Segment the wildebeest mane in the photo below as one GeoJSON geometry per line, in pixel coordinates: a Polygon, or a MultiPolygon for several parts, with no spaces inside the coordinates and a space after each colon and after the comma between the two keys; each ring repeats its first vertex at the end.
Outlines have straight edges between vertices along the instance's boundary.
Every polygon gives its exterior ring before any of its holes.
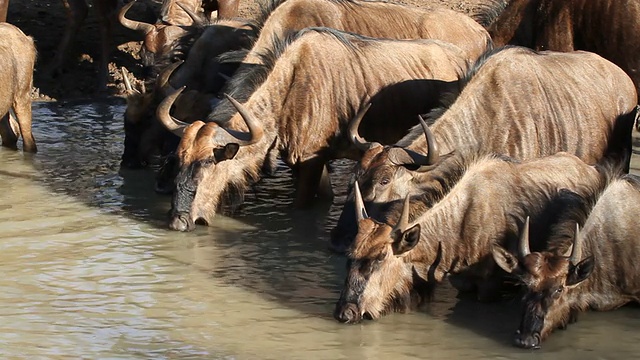
{"type": "Polygon", "coordinates": [[[486,29],[494,23],[494,22],[506,8],[510,1],[511,0],[492,0],[478,5],[478,8],[473,11],[469,16],[486,29]]]}
{"type": "Polygon", "coordinates": [[[566,253],[573,240],[576,226],[576,222],[582,228],[591,214],[599,199],[610,184],[617,180],[623,180],[640,190],[640,178],[634,175],[625,174],[621,173],[620,168],[612,163],[596,164],[600,177],[596,183],[586,184],[584,194],[579,194],[568,189],[561,189],[548,204],[545,210],[546,213],[557,217],[555,224],[551,227],[549,241],[545,250],[555,253],[560,254],[566,253]]]}
{"type": "MultiPolygon", "coordinates": [[[[273,39],[270,47],[255,54],[261,59],[262,64],[244,68],[237,71],[227,84],[225,88],[222,92],[230,95],[242,103],[246,102],[259,86],[265,82],[273,69],[277,61],[287,48],[291,44],[308,33],[313,32],[319,32],[329,34],[339,41],[349,49],[357,51],[351,39],[347,38],[346,34],[365,40],[370,38],[355,34],[343,32],[333,29],[321,27],[313,27],[287,34],[282,38],[277,37],[273,39]]],[[[236,112],[235,108],[225,99],[220,103],[208,117],[208,121],[223,123],[230,119],[236,112]]]]}
{"type": "MultiPolygon", "coordinates": [[[[466,174],[469,169],[484,162],[499,160],[511,163],[519,163],[519,161],[510,157],[499,154],[480,154],[476,152],[469,152],[464,154],[458,153],[453,153],[445,155],[441,163],[429,172],[431,179],[440,185],[421,189],[421,195],[412,198],[410,209],[410,221],[414,221],[428,210],[444,199],[466,174]]],[[[390,207],[385,220],[388,223],[395,223],[399,217],[402,210],[402,201],[396,201],[390,207]]]]}

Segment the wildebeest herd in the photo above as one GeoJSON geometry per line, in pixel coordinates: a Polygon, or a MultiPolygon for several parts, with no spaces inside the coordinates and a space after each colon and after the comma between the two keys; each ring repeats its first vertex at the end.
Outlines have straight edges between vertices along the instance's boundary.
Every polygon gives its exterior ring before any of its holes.
{"type": "MultiPolygon", "coordinates": [[[[117,10],[120,24],[146,34],[140,57],[149,72],[148,90],[136,87],[122,68],[128,106],[124,115],[124,152],[120,166],[133,168],[157,165],[156,191],[173,194],[168,228],[185,232],[214,222],[216,213],[240,206],[246,188],[263,176],[273,174],[278,160],[292,168],[296,190],[292,207],[309,207],[319,197],[332,197],[330,161],[343,158],[357,160],[342,213],[331,235],[330,249],[347,255],[348,273],[333,316],[346,324],[377,318],[394,311],[407,312],[432,299],[434,285],[447,279],[461,292],[476,292],[479,300],[496,300],[506,293],[524,292],[521,324],[516,332],[515,345],[536,349],[554,329],[567,327],[583,310],[611,310],[638,299],[640,242],[633,226],[640,200],[640,178],[628,174],[638,99],[640,0],[490,0],[470,16],[436,5],[420,8],[383,1],[345,0],[271,0],[263,3],[256,19],[237,19],[238,0],[164,2],[157,24],[149,24],[126,17],[135,0],[117,10]]],[[[0,131],[3,146],[15,148],[21,136],[25,152],[37,152],[31,129],[30,93],[36,52],[32,40],[11,24],[0,24],[0,131]]]]}

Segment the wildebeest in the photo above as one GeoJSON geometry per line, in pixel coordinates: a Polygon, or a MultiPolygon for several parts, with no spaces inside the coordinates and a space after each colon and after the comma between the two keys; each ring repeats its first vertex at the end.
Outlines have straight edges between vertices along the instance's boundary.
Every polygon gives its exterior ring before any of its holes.
{"type": "Polygon", "coordinates": [[[194,14],[201,13],[201,7],[206,11],[205,16],[209,16],[212,9],[219,8],[218,15],[218,21],[225,21],[224,25],[235,26],[235,21],[230,19],[237,15],[239,0],[224,0],[216,2],[216,6],[212,6],[213,1],[191,0],[164,0],[158,21],[154,24],[133,20],[126,17],[127,12],[135,4],[135,0],[122,7],[117,18],[124,27],[144,33],[144,38],[140,52],[140,56],[145,66],[150,68],[159,63],[167,64],[162,59],[173,56],[178,52],[183,52],[183,60],[187,50],[180,49],[183,44],[192,42],[199,34],[202,24],[194,24],[194,14]]]}
{"type": "MultiPolygon", "coordinates": [[[[156,84],[151,92],[142,94],[128,92],[128,104],[125,116],[125,140],[122,166],[129,168],[138,168],[154,162],[155,156],[153,149],[166,148],[171,152],[175,149],[170,144],[177,145],[177,141],[168,141],[174,137],[155,119],[155,111],[160,101],[168,94],[168,90],[185,86],[189,87],[190,98],[177,100],[183,103],[196,99],[200,107],[204,104],[203,100],[214,97],[226,81],[221,77],[220,73],[232,73],[235,69],[234,65],[221,64],[216,60],[219,55],[226,52],[250,46],[256,35],[255,26],[249,20],[231,19],[220,19],[211,22],[207,25],[199,25],[195,28],[161,24],[156,27],[166,32],[170,28],[181,29],[179,33],[175,33],[176,37],[156,36],[158,32],[151,32],[146,41],[155,44],[164,43],[156,48],[159,52],[147,57],[148,64],[154,67],[151,73],[159,73],[158,78],[163,78],[163,74],[170,74],[161,85],[156,84]],[[184,65],[176,64],[184,58],[184,65]],[[138,113],[137,117],[127,116],[138,113]]],[[[194,109],[191,116],[204,117],[198,109],[194,109]]],[[[122,18],[133,2],[122,8],[121,14],[122,18]]],[[[205,115],[211,111],[211,107],[207,104],[205,115]]],[[[189,9],[186,16],[195,16],[189,9]]],[[[141,27],[153,25],[143,23],[141,27]]]]}
{"type": "Polygon", "coordinates": [[[640,42],[637,38],[637,34],[640,30],[640,0],[619,1],[615,0],[510,0],[505,4],[498,2],[494,6],[499,10],[505,8],[495,19],[487,19],[488,30],[497,46],[509,44],[525,46],[538,50],[568,51],[583,50],[594,52],[620,66],[632,79],[640,90],[640,60],[637,55],[640,51],[640,42]]]}
{"type": "MultiPolygon", "coordinates": [[[[504,154],[522,160],[553,154],[560,151],[573,153],[592,165],[614,146],[629,152],[631,148],[631,129],[625,136],[616,138],[623,143],[608,143],[610,133],[619,116],[632,113],[637,102],[636,90],[630,78],[617,66],[596,54],[580,51],[568,53],[550,52],[538,52],[522,47],[508,47],[491,51],[479,60],[461,84],[462,89],[453,103],[440,114],[432,114],[433,124],[429,127],[435,141],[427,141],[421,126],[414,127],[409,134],[392,146],[383,146],[378,143],[364,141],[355,131],[352,137],[365,152],[355,171],[355,177],[360,183],[364,200],[373,218],[389,203],[402,199],[408,194],[416,194],[431,188],[439,188],[441,180],[437,165],[445,158],[439,154],[447,154],[457,149],[471,149],[475,152],[504,154]],[[435,143],[439,144],[437,150],[429,150],[435,143]]],[[[342,252],[355,235],[355,224],[353,216],[353,195],[350,193],[337,225],[332,231],[331,248],[342,252]]]]}
{"type": "Polygon", "coordinates": [[[529,230],[525,227],[517,256],[497,244],[493,250],[493,256],[500,267],[516,276],[527,288],[523,301],[523,313],[519,328],[515,336],[515,345],[526,348],[538,348],[540,344],[556,328],[565,328],[570,323],[576,321],[578,313],[588,310],[606,311],[618,308],[630,302],[640,302],[640,273],[638,269],[638,259],[640,255],[640,242],[637,232],[637,218],[640,213],[640,178],[632,175],[614,176],[608,175],[593,183],[592,189],[585,194],[578,194],[567,191],[564,195],[565,201],[572,205],[563,217],[562,223],[553,232],[544,251],[531,252],[528,243],[529,230]]]}
{"type": "MultiPolygon", "coordinates": [[[[130,169],[134,169],[150,165],[158,165],[163,157],[173,152],[179,141],[178,137],[166,130],[160,122],[155,120],[155,110],[160,100],[159,95],[169,93],[172,88],[169,84],[169,79],[176,68],[180,66],[182,62],[176,62],[160,73],[154,85],[153,91],[147,92],[144,87],[137,89],[133,87],[126,71],[122,69],[125,86],[125,97],[128,104],[124,114],[124,130],[125,134],[124,151],[121,160],[121,166],[130,169]]],[[[187,92],[176,101],[171,113],[187,122],[192,122],[207,115],[210,111],[213,95],[192,90],[187,92]]]]}
{"type": "Polygon", "coordinates": [[[169,129],[183,136],[177,151],[180,167],[173,199],[171,230],[193,230],[196,219],[210,223],[228,191],[241,195],[249,181],[258,179],[261,168],[274,152],[279,153],[286,164],[293,168],[296,179],[296,206],[305,206],[311,202],[319,189],[326,189],[328,180],[324,173],[326,162],[334,158],[348,157],[356,159],[361,155],[349,142],[346,129],[350,119],[373,103],[370,115],[362,121],[368,124],[365,131],[386,143],[399,138],[420,113],[437,104],[437,96],[467,70],[468,63],[463,51],[451,44],[435,40],[392,40],[374,39],[326,28],[309,28],[298,33],[274,49],[273,64],[259,87],[243,105],[230,99],[239,112],[223,123],[197,121],[188,126],[171,119],[166,112],[176,95],[168,97],[158,109],[158,116],[169,129]]]}
{"type": "MultiPolygon", "coordinates": [[[[382,1],[340,0],[274,0],[265,7],[258,22],[261,29],[259,36],[249,52],[243,55],[237,76],[231,78],[229,86],[225,91],[240,101],[245,101],[251,93],[261,83],[253,81],[248,83],[245,75],[257,66],[263,66],[263,59],[273,46],[274,39],[283,39],[291,34],[308,27],[326,27],[376,38],[403,39],[436,39],[452,43],[467,53],[468,59],[474,61],[491,45],[491,39],[484,28],[468,16],[446,8],[436,7],[425,9],[382,1]]],[[[233,105],[223,100],[219,106],[227,111],[234,111],[233,105]]],[[[210,121],[218,121],[220,112],[215,112],[210,117],[210,121]]]]}
{"type": "Polygon", "coordinates": [[[31,98],[31,90],[33,82],[33,73],[36,57],[36,49],[32,38],[24,34],[19,28],[7,23],[0,23],[0,134],[2,138],[2,145],[11,148],[15,148],[19,134],[23,139],[23,151],[37,153],[37,147],[31,129],[32,121],[31,98]],[[17,122],[17,126],[13,121],[10,110],[14,112],[17,122]]]}
{"type": "Polygon", "coordinates": [[[552,219],[545,219],[543,210],[562,187],[584,194],[586,185],[598,178],[599,174],[595,166],[588,165],[572,154],[559,153],[555,155],[519,163],[509,158],[497,156],[456,155],[441,169],[450,182],[442,184],[443,188],[412,197],[407,196],[402,206],[396,202],[385,215],[386,219],[382,222],[368,217],[356,181],[355,188],[358,234],[348,250],[348,274],[333,316],[341,322],[353,323],[365,318],[375,319],[392,311],[408,311],[428,300],[433,286],[447,277],[452,278],[452,284],[462,291],[477,290],[479,299],[490,299],[494,297],[499,283],[494,276],[494,264],[491,255],[492,244],[516,244],[519,230],[528,213],[539,227],[546,228],[552,219]]]}
{"type": "MultiPolygon", "coordinates": [[[[469,59],[473,61],[490,46],[490,39],[487,32],[481,26],[466,15],[442,8],[422,9],[380,1],[338,0],[275,0],[264,4],[255,25],[260,29],[260,35],[248,54],[241,52],[230,58],[241,62],[239,69],[231,79],[224,91],[243,103],[261,83],[270,66],[264,64],[265,58],[269,58],[274,39],[282,39],[299,30],[309,27],[327,27],[372,37],[396,39],[410,39],[427,38],[443,40],[454,44],[466,51],[469,59]]],[[[223,98],[207,120],[222,123],[228,120],[236,111],[235,107],[223,98]]],[[[167,174],[177,173],[177,169],[162,169],[167,174]]],[[[206,71],[207,76],[216,76],[218,73],[206,71]]],[[[173,184],[170,174],[168,183],[173,184]]],[[[157,187],[169,187],[158,184],[157,187]]]]}

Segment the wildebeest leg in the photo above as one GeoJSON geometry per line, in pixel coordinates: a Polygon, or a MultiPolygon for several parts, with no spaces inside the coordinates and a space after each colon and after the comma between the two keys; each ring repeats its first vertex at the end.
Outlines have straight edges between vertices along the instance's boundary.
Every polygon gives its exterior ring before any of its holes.
{"type": "Polygon", "coordinates": [[[37,151],[35,140],[32,133],[32,112],[30,94],[30,87],[26,92],[26,94],[20,94],[14,103],[13,107],[19,127],[20,135],[22,136],[23,144],[23,151],[27,152],[36,153],[37,151]]]}
{"type": "Polygon", "coordinates": [[[8,9],[9,1],[10,0],[0,0],[0,22],[6,22],[8,9]]]}
{"type": "Polygon", "coordinates": [[[102,90],[106,89],[107,85],[108,71],[108,65],[111,47],[110,42],[113,22],[115,18],[115,12],[117,5],[117,0],[94,0],[97,14],[100,24],[101,48],[101,56],[98,74],[98,88],[102,90]]]}
{"type": "Polygon", "coordinates": [[[239,4],[239,0],[218,0],[218,19],[229,19],[237,16],[238,12],[239,4]]]}
{"type": "Polygon", "coordinates": [[[330,177],[328,169],[326,163],[323,167],[322,173],[318,187],[317,193],[320,198],[325,199],[329,199],[327,200],[333,199],[334,194],[333,191],[330,177]]]}
{"type": "Polygon", "coordinates": [[[67,20],[64,34],[60,42],[56,53],[48,68],[48,72],[55,75],[60,72],[64,63],[64,59],[70,43],[75,36],[80,26],[86,17],[88,12],[88,7],[85,0],[62,0],[63,5],[67,13],[67,20]]]}
{"type": "Polygon", "coordinates": [[[8,113],[0,119],[0,136],[2,140],[2,146],[13,149],[17,149],[17,141],[18,139],[17,132],[14,131],[10,123],[10,114],[8,113]]]}
{"type": "Polygon", "coordinates": [[[297,168],[296,191],[296,198],[293,205],[297,208],[302,208],[310,206],[313,202],[315,196],[321,179],[323,170],[325,167],[325,160],[321,157],[315,157],[298,164],[297,168]]]}

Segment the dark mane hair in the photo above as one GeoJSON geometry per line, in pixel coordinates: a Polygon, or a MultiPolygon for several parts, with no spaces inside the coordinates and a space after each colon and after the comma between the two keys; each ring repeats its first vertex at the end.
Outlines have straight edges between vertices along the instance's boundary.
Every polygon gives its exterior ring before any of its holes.
{"type": "MultiPolygon", "coordinates": [[[[264,83],[273,69],[277,61],[287,48],[290,45],[305,35],[312,32],[329,34],[339,41],[349,49],[357,52],[357,48],[348,36],[355,37],[355,39],[366,40],[370,38],[359,35],[343,32],[333,29],[321,27],[308,28],[295,32],[287,34],[284,39],[278,38],[273,39],[270,47],[256,54],[261,59],[262,65],[257,65],[241,67],[228,82],[222,92],[230,95],[238,101],[242,103],[246,102],[259,86],[264,83]]],[[[207,120],[220,123],[227,122],[236,112],[235,108],[224,98],[209,116],[207,120]]]]}
{"type": "Polygon", "coordinates": [[[478,5],[478,6],[469,16],[486,29],[489,28],[505,9],[511,0],[490,0],[490,1],[478,5]]]}
{"type": "Polygon", "coordinates": [[[567,189],[561,189],[547,206],[545,212],[550,216],[554,216],[557,218],[550,230],[547,238],[549,239],[545,250],[558,254],[562,254],[569,248],[572,243],[576,227],[576,223],[582,228],[591,214],[598,201],[609,185],[616,181],[621,180],[627,182],[640,191],[640,178],[635,175],[625,174],[621,173],[620,168],[609,163],[604,166],[595,165],[601,177],[598,182],[593,184],[586,184],[585,196],[567,189]]]}

